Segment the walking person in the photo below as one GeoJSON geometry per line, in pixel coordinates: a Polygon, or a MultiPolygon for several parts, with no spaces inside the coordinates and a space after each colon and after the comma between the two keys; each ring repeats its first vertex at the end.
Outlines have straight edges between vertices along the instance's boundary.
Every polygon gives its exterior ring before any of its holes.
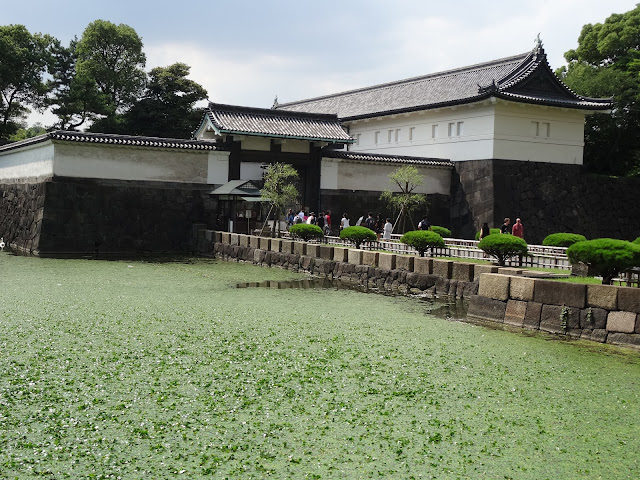
{"type": "Polygon", "coordinates": [[[341,220],[340,226],[340,230],[342,230],[349,227],[350,225],[347,213],[344,213],[341,220]]]}
{"type": "Polygon", "coordinates": [[[510,224],[511,223],[510,218],[506,217],[502,226],[501,227],[501,233],[503,234],[507,234],[511,233],[511,229],[510,224]]]}
{"type": "Polygon", "coordinates": [[[520,238],[524,238],[523,232],[524,228],[520,218],[517,218],[515,223],[512,228],[512,235],[516,236],[520,238]]]}
{"type": "Polygon", "coordinates": [[[393,229],[393,226],[391,222],[390,223],[390,218],[387,218],[383,228],[383,239],[386,240],[390,240],[393,229]]]}

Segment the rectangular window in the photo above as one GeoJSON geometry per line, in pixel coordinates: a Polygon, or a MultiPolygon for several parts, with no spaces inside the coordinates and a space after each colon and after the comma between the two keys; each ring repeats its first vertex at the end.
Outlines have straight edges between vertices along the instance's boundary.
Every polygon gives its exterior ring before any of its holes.
{"type": "Polygon", "coordinates": [[[465,122],[459,121],[461,122],[457,122],[456,128],[456,132],[457,136],[462,136],[463,134],[463,123],[465,122]]]}
{"type": "Polygon", "coordinates": [[[391,143],[392,142],[393,134],[393,130],[388,130],[388,140],[387,138],[388,143],[391,143]]]}
{"type": "Polygon", "coordinates": [[[456,123],[454,122],[450,122],[448,125],[448,136],[451,137],[455,136],[456,123]]]}
{"type": "Polygon", "coordinates": [[[395,142],[397,143],[399,140],[400,136],[400,132],[401,130],[400,129],[396,129],[395,132],[395,142]]]}
{"type": "Polygon", "coordinates": [[[533,121],[531,122],[532,126],[532,135],[537,137],[540,133],[540,126],[539,122],[533,121]]]}
{"type": "Polygon", "coordinates": [[[375,144],[379,144],[380,142],[380,131],[376,131],[374,135],[375,137],[375,144]]]}
{"type": "Polygon", "coordinates": [[[361,134],[359,132],[357,135],[356,133],[354,137],[355,143],[354,141],[355,145],[359,145],[360,143],[361,134]]]}
{"type": "Polygon", "coordinates": [[[412,141],[414,138],[415,127],[410,127],[409,130],[409,141],[412,141]]]}
{"type": "Polygon", "coordinates": [[[542,123],[542,132],[546,138],[549,138],[550,136],[550,123],[542,123]]]}
{"type": "Polygon", "coordinates": [[[438,137],[438,124],[434,124],[433,126],[432,124],[432,129],[431,134],[432,132],[431,138],[434,139],[438,137]]]}

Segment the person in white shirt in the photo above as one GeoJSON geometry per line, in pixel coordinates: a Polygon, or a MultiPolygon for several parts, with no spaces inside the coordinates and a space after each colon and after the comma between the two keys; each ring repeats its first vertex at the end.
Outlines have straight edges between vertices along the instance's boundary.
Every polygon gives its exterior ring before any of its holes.
{"type": "Polygon", "coordinates": [[[350,226],[348,217],[346,213],[344,213],[342,218],[340,226],[341,230],[350,226]]]}
{"type": "Polygon", "coordinates": [[[383,239],[388,240],[392,239],[391,238],[391,234],[393,230],[393,226],[388,217],[384,226],[383,233],[383,239]]]}

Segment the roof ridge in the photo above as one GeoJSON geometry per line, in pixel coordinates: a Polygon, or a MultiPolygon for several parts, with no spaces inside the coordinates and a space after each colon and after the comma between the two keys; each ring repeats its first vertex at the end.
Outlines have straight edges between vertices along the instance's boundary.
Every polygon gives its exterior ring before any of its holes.
{"type": "Polygon", "coordinates": [[[210,102],[207,109],[212,112],[215,110],[232,112],[237,113],[244,113],[274,117],[296,117],[308,119],[322,119],[334,121],[338,119],[336,114],[295,111],[281,110],[270,108],[251,107],[210,102]]]}
{"type": "Polygon", "coordinates": [[[518,60],[522,62],[532,53],[530,51],[516,55],[457,68],[399,80],[344,91],[333,94],[329,94],[311,98],[278,104],[277,109],[284,107],[302,104],[325,99],[338,97],[346,95],[378,89],[435,78],[440,78],[464,72],[471,72],[518,60]]]}

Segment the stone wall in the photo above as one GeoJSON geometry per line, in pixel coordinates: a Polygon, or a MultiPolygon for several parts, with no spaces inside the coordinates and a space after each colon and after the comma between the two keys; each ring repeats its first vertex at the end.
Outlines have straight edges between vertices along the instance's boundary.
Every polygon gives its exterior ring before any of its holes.
{"type": "Polygon", "coordinates": [[[4,238],[5,243],[13,248],[30,253],[37,253],[39,249],[41,229],[44,214],[45,194],[45,183],[16,183],[4,184],[0,183],[0,237],[4,238]]]}
{"type": "Polygon", "coordinates": [[[536,330],[599,342],[626,345],[640,348],[640,289],[606,285],[578,284],[489,273],[480,275],[478,293],[470,298],[467,315],[469,319],[501,323],[522,328],[536,330]]]}
{"type": "Polygon", "coordinates": [[[632,240],[640,235],[640,216],[637,212],[637,193],[640,189],[640,179],[626,178],[613,178],[583,173],[582,166],[561,164],[499,160],[480,160],[464,162],[457,162],[452,187],[451,219],[453,234],[462,238],[472,238],[485,221],[492,227],[500,227],[504,217],[510,217],[513,223],[517,217],[521,218],[525,228],[525,238],[528,243],[539,244],[548,234],[560,232],[580,233],[589,238],[609,237],[632,240]]]}

